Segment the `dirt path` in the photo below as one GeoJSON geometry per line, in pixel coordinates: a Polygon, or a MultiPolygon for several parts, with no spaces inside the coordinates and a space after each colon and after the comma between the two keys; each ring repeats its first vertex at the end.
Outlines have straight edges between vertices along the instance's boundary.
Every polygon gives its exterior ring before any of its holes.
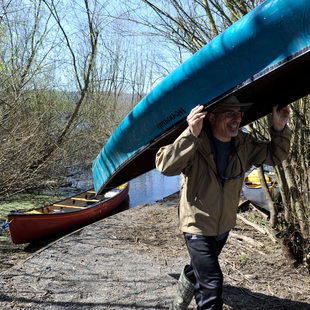
{"type": "MultiPolygon", "coordinates": [[[[137,207],[102,220],[59,239],[34,253],[22,253],[16,254],[13,267],[1,271],[0,278],[1,287],[0,298],[0,309],[163,309],[167,309],[174,295],[176,280],[184,264],[189,261],[182,236],[177,227],[177,194],[156,204],[137,207]],[[25,255],[18,259],[19,254],[25,255]]],[[[310,276],[303,267],[295,269],[283,258],[280,247],[272,242],[268,236],[258,232],[239,220],[221,255],[221,263],[224,275],[224,309],[310,309],[310,276]],[[251,239],[241,240],[240,235],[255,239],[255,243],[251,245],[251,239]]],[[[248,211],[241,216],[261,221],[258,214],[248,211]]],[[[196,308],[193,300],[191,309],[196,308]]]]}

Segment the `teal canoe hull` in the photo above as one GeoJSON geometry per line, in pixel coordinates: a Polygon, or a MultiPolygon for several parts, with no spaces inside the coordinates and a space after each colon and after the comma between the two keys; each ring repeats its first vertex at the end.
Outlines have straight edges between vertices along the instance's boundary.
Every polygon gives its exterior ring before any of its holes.
{"type": "Polygon", "coordinates": [[[308,74],[310,67],[309,53],[310,47],[310,0],[270,0],[263,3],[214,39],[190,58],[167,77],[146,96],[140,102],[127,116],[121,123],[93,162],[92,170],[95,190],[98,194],[105,189],[118,185],[154,168],[154,159],[157,149],[161,146],[172,142],[186,126],[185,120],[187,115],[193,107],[199,104],[205,105],[207,109],[213,108],[227,95],[236,94],[240,100],[250,100],[255,103],[245,116],[243,125],[261,117],[270,112],[275,104],[286,105],[310,92],[310,86],[308,74]]]}

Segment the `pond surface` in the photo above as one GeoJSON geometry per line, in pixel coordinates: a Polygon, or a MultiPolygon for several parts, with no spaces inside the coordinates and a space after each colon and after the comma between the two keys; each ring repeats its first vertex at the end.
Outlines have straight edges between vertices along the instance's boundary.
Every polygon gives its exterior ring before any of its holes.
{"type": "Polygon", "coordinates": [[[130,180],[129,201],[130,199],[129,207],[131,208],[141,204],[148,203],[153,203],[180,190],[180,185],[181,177],[177,176],[167,177],[163,175],[156,170],[153,170],[136,178],[131,181],[130,180]]]}

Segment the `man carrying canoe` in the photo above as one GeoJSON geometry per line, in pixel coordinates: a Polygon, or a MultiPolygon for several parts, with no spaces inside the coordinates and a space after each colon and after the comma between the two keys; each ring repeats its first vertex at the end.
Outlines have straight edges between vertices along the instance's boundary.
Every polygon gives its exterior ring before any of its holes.
{"type": "Polygon", "coordinates": [[[190,264],[186,265],[180,276],[177,294],[173,303],[172,309],[187,309],[194,294],[198,309],[222,309],[222,295],[223,277],[219,263],[218,258],[231,230],[235,225],[238,206],[245,173],[252,165],[259,166],[265,164],[273,166],[279,164],[288,156],[291,134],[287,124],[290,114],[289,106],[281,109],[273,108],[272,119],[272,126],[270,130],[271,140],[267,142],[258,141],[250,134],[239,130],[243,112],[252,103],[241,103],[236,96],[229,96],[212,112],[207,113],[201,104],[193,108],[187,118],[188,128],[171,144],[160,148],[156,156],[156,167],[163,174],[169,176],[182,174],[179,211],[179,220],[180,228],[184,234],[186,244],[191,259],[190,264]]]}

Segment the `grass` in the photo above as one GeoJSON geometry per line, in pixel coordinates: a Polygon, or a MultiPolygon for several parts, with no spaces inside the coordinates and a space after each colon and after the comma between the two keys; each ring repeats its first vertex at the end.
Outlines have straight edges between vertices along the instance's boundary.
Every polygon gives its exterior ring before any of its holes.
{"type": "Polygon", "coordinates": [[[7,200],[0,201],[0,223],[4,222],[7,216],[10,211],[21,210],[29,210],[35,208],[41,207],[58,201],[66,197],[67,196],[61,195],[56,195],[52,193],[46,194],[40,194],[36,195],[32,194],[20,194],[13,197],[7,200]]]}

